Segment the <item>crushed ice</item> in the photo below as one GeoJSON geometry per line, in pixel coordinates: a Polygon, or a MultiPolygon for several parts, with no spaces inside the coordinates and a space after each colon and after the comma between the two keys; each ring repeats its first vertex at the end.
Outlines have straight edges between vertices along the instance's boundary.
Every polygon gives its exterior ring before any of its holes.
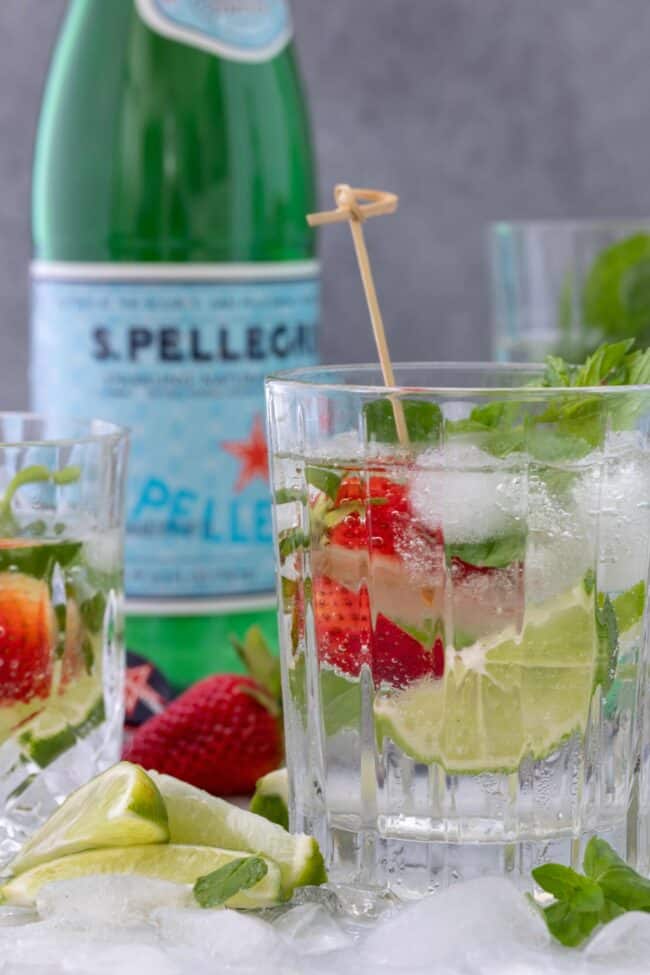
{"type": "Polygon", "coordinates": [[[583,950],[563,948],[552,941],[538,912],[509,880],[486,877],[460,884],[401,908],[388,906],[374,921],[355,920],[346,901],[327,889],[301,890],[294,903],[256,915],[226,910],[203,910],[193,905],[188,887],[137,877],[94,877],[56,883],[41,893],[37,912],[0,906],[0,972],[4,975],[124,975],[142,975],[147,971],[162,975],[216,975],[217,971],[250,975],[319,975],[335,971],[339,975],[562,975],[592,975],[614,971],[629,975],[647,973],[650,944],[650,915],[630,912],[598,931],[583,950]]]}

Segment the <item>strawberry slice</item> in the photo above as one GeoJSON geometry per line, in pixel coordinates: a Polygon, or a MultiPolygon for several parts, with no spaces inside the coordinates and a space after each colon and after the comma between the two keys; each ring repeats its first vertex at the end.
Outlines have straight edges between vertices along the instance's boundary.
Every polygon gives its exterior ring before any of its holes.
{"type": "Polygon", "coordinates": [[[0,574],[0,705],[8,705],[17,701],[27,702],[34,698],[46,698],[51,690],[53,655],[56,641],[56,624],[47,584],[22,573],[4,572],[0,574]]]}
{"type": "Polygon", "coordinates": [[[367,591],[364,586],[357,592],[343,586],[327,576],[320,576],[313,579],[313,601],[316,637],[318,647],[319,659],[350,676],[359,676],[363,650],[369,646],[371,629],[370,607],[367,591]]]}
{"type": "Polygon", "coordinates": [[[385,682],[397,687],[402,687],[424,677],[431,676],[437,679],[444,675],[444,649],[442,641],[438,636],[431,649],[427,649],[414,637],[385,616],[378,614],[372,640],[372,670],[375,683],[385,682]]]}
{"type": "Polygon", "coordinates": [[[364,519],[358,511],[352,511],[331,530],[330,542],[348,548],[367,548],[371,551],[388,555],[397,555],[396,545],[412,520],[406,487],[384,476],[372,475],[366,483],[357,476],[346,477],[339,487],[335,501],[335,510],[348,502],[357,502],[366,505],[364,519]]]}
{"type": "Polygon", "coordinates": [[[358,677],[364,660],[370,665],[375,683],[385,682],[399,688],[425,676],[442,677],[444,670],[444,647],[439,637],[432,648],[426,648],[413,636],[382,614],[378,614],[374,630],[372,626],[368,593],[365,587],[356,592],[325,576],[314,578],[313,592],[315,625],[319,660],[352,677],[358,677]]]}
{"type": "Polygon", "coordinates": [[[420,571],[437,576],[444,561],[443,533],[438,529],[433,530],[419,522],[412,510],[406,485],[394,481],[383,475],[372,475],[365,481],[354,475],[344,479],[339,487],[330,519],[335,521],[329,532],[329,544],[347,549],[366,550],[370,556],[384,556],[412,564],[416,562],[420,571]],[[339,521],[335,520],[337,513],[341,516],[339,521]]]}

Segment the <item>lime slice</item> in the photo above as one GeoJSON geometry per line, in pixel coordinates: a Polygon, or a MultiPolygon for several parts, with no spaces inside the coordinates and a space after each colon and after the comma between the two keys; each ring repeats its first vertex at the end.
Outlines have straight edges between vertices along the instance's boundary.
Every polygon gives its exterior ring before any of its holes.
{"type": "Polygon", "coordinates": [[[12,874],[22,873],[48,861],[83,851],[108,847],[125,847],[138,845],[166,843],[169,838],[166,809],[157,787],[140,766],[121,762],[95,778],[68,796],[64,803],[28,841],[10,865],[12,874]]]}
{"type": "Polygon", "coordinates": [[[258,780],[256,784],[256,789],[250,804],[251,812],[281,826],[285,829],[289,829],[288,802],[288,775],[286,767],[269,773],[258,780]]]}
{"type": "Polygon", "coordinates": [[[22,750],[28,758],[35,762],[41,767],[45,767],[79,740],[88,734],[105,720],[105,710],[100,678],[95,675],[77,679],[63,695],[51,695],[42,711],[21,729],[18,739],[22,750]]]}
{"type": "Polygon", "coordinates": [[[161,792],[168,812],[171,843],[198,844],[240,850],[270,858],[278,864],[281,874],[283,891],[287,896],[298,886],[321,884],[327,880],[322,856],[316,839],[302,834],[293,835],[278,825],[172,777],[151,772],[151,776],[161,792]]]}
{"type": "MultiPolygon", "coordinates": [[[[100,874],[129,875],[135,874],[182,884],[194,884],[198,878],[206,875],[232,861],[247,856],[244,852],[200,846],[148,845],[111,849],[86,851],[44,863],[11,879],[0,891],[6,903],[28,906],[33,904],[40,890],[49,883],[100,874]]],[[[252,909],[270,906],[283,900],[280,873],[276,864],[267,860],[267,873],[255,886],[237,893],[226,902],[227,906],[235,908],[252,909]]]]}
{"type": "Polygon", "coordinates": [[[437,680],[426,679],[397,692],[379,692],[375,704],[376,731],[380,745],[383,738],[390,738],[415,760],[428,764],[436,761],[452,774],[515,770],[527,754],[537,759],[550,753],[572,733],[585,731],[600,653],[593,592],[587,593],[582,583],[570,591],[529,610],[520,634],[511,626],[488,641],[477,642],[459,651],[447,651],[444,678],[437,680]]]}

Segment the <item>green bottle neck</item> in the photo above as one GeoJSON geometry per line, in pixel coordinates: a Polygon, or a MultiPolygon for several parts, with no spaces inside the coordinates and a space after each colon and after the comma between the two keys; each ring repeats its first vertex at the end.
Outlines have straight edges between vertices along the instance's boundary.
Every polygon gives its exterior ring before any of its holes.
{"type": "Polygon", "coordinates": [[[91,261],[240,261],[305,259],[314,255],[314,238],[303,215],[315,207],[314,173],[309,126],[300,77],[292,44],[266,63],[239,63],[161,36],[143,23],[132,0],[73,0],[54,57],[40,123],[35,165],[33,226],[36,257],[48,260],[91,261]]]}

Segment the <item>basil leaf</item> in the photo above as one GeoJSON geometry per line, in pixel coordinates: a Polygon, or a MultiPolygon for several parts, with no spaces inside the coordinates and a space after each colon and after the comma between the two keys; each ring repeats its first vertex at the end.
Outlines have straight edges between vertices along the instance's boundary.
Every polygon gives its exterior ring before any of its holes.
{"type": "Polygon", "coordinates": [[[198,878],[193,889],[194,896],[199,905],[204,908],[218,907],[224,904],[238,892],[251,888],[265,877],[268,871],[267,863],[259,857],[252,856],[235,859],[207,875],[198,878]]]}

